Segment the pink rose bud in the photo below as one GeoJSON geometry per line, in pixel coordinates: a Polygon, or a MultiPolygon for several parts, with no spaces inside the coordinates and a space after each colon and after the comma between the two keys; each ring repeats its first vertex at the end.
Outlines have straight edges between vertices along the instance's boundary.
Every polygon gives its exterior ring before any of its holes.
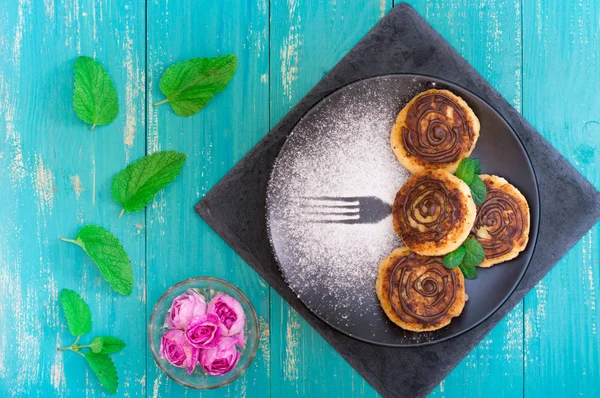
{"type": "Polygon", "coordinates": [[[200,350],[192,346],[187,340],[183,331],[181,330],[172,330],[167,332],[162,336],[160,348],[160,355],[176,367],[183,367],[187,368],[188,374],[191,374],[194,370],[198,362],[199,354],[200,350]]]}
{"type": "Polygon", "coordinates": [[[223,337],[215,347],[200,351],[199,362],[202,368],[208,373],[215,376],[222,375],[229,372],[234,369],[238,362],[241,354],[236,348],[236,339],[232,337],[223,337]]]}
{"type": "Polygon", "coordinates": [[[218,293],[208,304],[207,313],[212,313],[217,315],[221,323],[221,332],[223,336],[231,336],[241,332],[243,330],[245,322],[245,314],[241,305],[238,301],[231,297],[222,293],[218,293]]]}
{"type": "Polygon", "coordinates": [[[206,314],[192,319],[188,324],[185,331],[185,335],[188,341],[195,347],[204,349],[205,348],[213,347],[220,341],[221,333],[219,323],[220,323],[219,319],[215,314],[206,314]]]}
{"type": "Polygon", "coordinates": [[[168,328],[173,329],[185,329],[186,325],[194,318],[205,314],[207,309],[207,305],[204,297],[195,291],[190,289],[187,293],[179,296],[174,300],[167,316],[166,321],[168,328]]]}

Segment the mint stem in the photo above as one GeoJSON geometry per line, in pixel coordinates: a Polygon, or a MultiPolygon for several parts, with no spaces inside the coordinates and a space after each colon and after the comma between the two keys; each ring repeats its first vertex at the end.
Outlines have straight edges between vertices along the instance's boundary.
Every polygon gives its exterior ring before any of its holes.
{"type": "Polygon", "coordinates": [[[96,126],[96,124],[93,124],[91,128],[91,131],[93,131],[96,126]]]}
{"type": "Polygon", "coordinates": [[[125,211],[125,209],[123,208],[120,213],[118,217],[120,219],[121,219],[125,211]]]}
{"type": "Polygon", "coordinates": [[[164,100],[153,104],[154,107],[159,106],[170,101],[169,100],[168,98],[164,100]]]}
{"type": "Polygon", "coordinates": [[[62,241],[72,243],[77,245],[78,246],[83,247],[78,241],[71,239],[60,237],[60,241],[61,239],[62,241]]]}

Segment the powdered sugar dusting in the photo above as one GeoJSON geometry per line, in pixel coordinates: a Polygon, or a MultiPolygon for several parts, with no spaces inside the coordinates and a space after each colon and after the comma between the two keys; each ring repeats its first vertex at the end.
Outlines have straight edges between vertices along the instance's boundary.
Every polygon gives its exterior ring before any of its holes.
{"type": "Polygon", "coordinates": [[[385,77],[353,84],[325,99],[304,117],[293,130],[275,163],[268,190],[267,206],[272,243],[286,279],[299,298],[314,312],[341,327],[350,327],[367,312],[381,314],[375,293],[375,282],[379,261],[402,243],[393,231],[391,213],[377,223],[367,224],[307,223],[309,209],[303,197],[312,196],[343,197],[376,197],[391,205],[397,191],[409,177],[409,172],[400,166],[391,149],[389,139],[391,128],[398,112],[410,97],[423,89],[416,84],[414,92],[398,85],[394,89],[385,77]]]}

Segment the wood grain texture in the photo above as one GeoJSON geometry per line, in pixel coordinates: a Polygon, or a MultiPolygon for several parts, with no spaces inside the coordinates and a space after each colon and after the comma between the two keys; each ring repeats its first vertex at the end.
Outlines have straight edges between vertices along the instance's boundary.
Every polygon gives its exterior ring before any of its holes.
{"type": "MultiPolygon", "coordinates": [[[[600,80],[598,37],[600,33],[600,4],[595,1],[564,2],[553,0],[525,2],[523,13],[524,35],[523,114],[596,188],[600,188],[600,172],[597,166],[600,162],[600,99],[597,88],[600,80]]],[[[525,396],[597,396],[600,389],[600,345],[599,330],[600,308],[598,301],[600,254],[598,241],[600,229],[598,223],[556,266],[525,299],[525,396]]]]}
{"type": "MultiPolygon", "coordinates": [[[[193,206],[268,130],[268,3],[262,0],[245,2],[242,6],[238,1],[148,1],[148,104],[165,99],[158,87],[161,74],[171,64],[194,57],[209,57],[234,53],[240,66],[230,84],[196,115],[186,118],[176,116],[168,104],[157,107],[148,107],[148,153],[168,148],[185,152],[188,156],[182,173],[172,185],[160,193],[147,210],[148,316],[154,304],[167,288],[186,278],[207,275],[225,279],[240,287],[255,305],[264,333],[268,333],[269,317],[269,289],[267,284],[235,254],[233,250],[194,213],[193,206]]],[[[269,342],[264,338],[254,363],[238,380],[222,389],[200,393],[183,387],[167,378],[148,354],[148,392],[151,397],[187,396],[220,397],[269,396],[269,342]]]]}
{"type": "Polygon", "coordinates": [[[127,158],[144,154],[144,98],[143,85],[145,62],[145,8],[133,0],[111,4],[85,0],[60,3],[11,0],[0,8],[0,44],[3,55],[0,59],[0,120],[0,187],[0,345],[0,396],[96,396],[104,394],[82,357],[69,352],[57,352],[56,347],[73,343],[56,298],[63,287],[79,292],[90,305],[94,329],[80,341],[88,342],[97,334],[115,334],[126,342],[128,355],[114,355],[121,376],[119,393],[142,397],[145,393],[145,354],[145,318],[144,290],[145,282],[144,232],[134,226],[144,223],[144,214],[136,214],[126,220],[117,220],[119,206],[110,198],[110,180],[113,174],[126,164],[127,158]],[[120,101],[120,115],[111,125],[89,131],[89,127],[78,120],[72,108],[73,66],[76,57],[83,54],[96,57],[108,69],[116,84],[120,101]],[[130,257],[136,282],[132,296],[126,297],[116,294],[102,278],[97,268],[77,246],[58,241],[60,236],[73,237],[84,223],[97,223],[112,231],[122,242],[130,257]]]}
{"type": "MultiPolygon", "coordinates": [[[[271,0],[271,61],[270,74],[271,116],[270,123],[272,127],[345,55],[391,7],[391,1],[340,1],[330,2],[287,0],[271,0]]],[[[272,397],[308,396],[325,396],[329,394],[346,397],[377,396],[375,392],[309,324],[272,289],[271,296],[271,347],[272,397]]]]}
{"type": "MultiPolygon", "coordinates": [[[[84,342],[98,334],[113,334],[124,339],[128,347],[114,358],[121,375],[118,396],[289,397],[293,396],[376,397],[375,391],[282,299],[195,214],[192,207],[333,65],[392,7],[392,0],[351,1],[347,0],[256,0],[238,1],[8,0],[0,12],[0,203],[0,397],[105,396],[102,389],[79,355],[56,352],[55,347],[73,342],[57,302],[59,290],[66,287],[81,293],[91,307],[94,328],[84,342]],[[158,370],[146,345],[146,323],[155,302],[168,287],[186,278],[201,275],[219,276],[239,286],[256,306],[261,326],[261,344],[256,360],[244,376],[226,388],[203,393],[181,388],[158,370]],[[155,108],[146,105],[164,99],[157,86],[162,73],[170,64],[193,57],[222,55],[235,52],[240,66],[231,84],[197,115],[181,119],[166,105],[155,108]],[[144,211],[118,218],[119,206],[110,198],[110,178],[130,161],[160,149],[176,149],[189,155],[181,176],[144,211]],[[91,131],[72,112],[72,66],[77,55],[91,55],[104,64],[116,83],[121,110],[115,122],[91,131]],[[132,296],[118,296],[102,278],[98,269],[78,247],[58,241],[59,236],[73,237],[85,223],[98,223],[113,232],[122,242],[131,259],[136,283],[132,296]]],[[[600,126],[599,67],[600,4],[591,0],[510,0],[452,1],[413,0],[409,2],[594,185],[600,189],[600,126]]],[[[600,359],[598,290],[600,261],[598,224],[445,380],[431,396],[596,396],[600,388],[600,359]]]]}

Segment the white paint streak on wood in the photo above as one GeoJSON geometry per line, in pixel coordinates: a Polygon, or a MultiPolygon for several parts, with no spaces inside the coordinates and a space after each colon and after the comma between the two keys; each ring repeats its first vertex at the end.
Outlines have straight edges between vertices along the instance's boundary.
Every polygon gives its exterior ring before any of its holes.
{"type": "Polygon", "coordinates": [[[139,61],[135,54],[132,36],[134,29],[128,14],[126,14],[125,33],[125,37],[123,42],[125,53],[125,59],[122,66],[125,68],[126,74],[125,100],[126,114],[126,118],[124,132],[124,142],[126,154],[126,161],[130,162],[130,151],[134,144],[137,121],[138,109],[136,101],[137,97],[143,93],[143,88],[145,84],[144,80],[144,76],[139,66],[139,61]]]}
{"type": "Polygon", "coordinates": [[[34,157],[34,187],[38,210],[43,214],[51,214],[54,201],[54,196],[56,191],[55,184],[55,178],[53,173],[45,164],[41,156],[36,154],[34,157]]]}
{"type": "Polygon", "coordinates": [[[387,7],[387,0],[380,0],[380,13],[379,17],[382,18],[386,15],[385,14],[387,7]]]}
{"type": "Polygon", "coordinates": [[[270,360],[271,356],[270,351],[270,329],[269,324],[263,317],[259,317],[259,326],[260,334],[259,347],[262,353],[263,359],[266,366],[267,376],[269,379],[270,375],[270,360]]]}
{"type": "Polygon", "coordinates": [[[597,266],[593,257],[594,251],[594,247],[593,243],[594,237],[594,232],[590,232],[584,236],[582,240],[582,247],[583,267],[585,271],[584,284],[586,287],[585,303],[590,310],[591,316],[591,329],[592,335],[596,335],[597,331],[596,312],[596,293],[595,282],[594,267],[597,266]]]}
{"type": "Polygon", "coordinates": [[[546,315],[546,311],[548,291],[547,288],[546,283],[543,278],[535,288],[535,293],[537,301],[536,315],[538,323],[545,319],[546,315]]]}
{"type": "Polygon", "coordinates": [[[159,373],[155,380],[154,379],[153,388],[153,398],[159,398],[159,393],[162,382],[163,377],[165,377],[163,373],[159,373]]]}
{"type": "Polygon", "coordinates": [[[503,356],[506,361],[513,359],[514,354],[522,352],[521,346],[523,341],[522,330],[522,311],[517,310],[519,306],[507,315],[505,319],[507,332],[504,336],[504,343],[502,347],[503,356]]]}
{"type": "MultiPolygon", "coordinates": [[[[52,385],[56,391],[57,395],[62,396],[66,385],[66,382],[64,370],[64,358],[65,352],[56,350],[54,355],[54,359],[51,366],[50,375],[50,380],[52,385]]],[[[56,345],[58,348],[61,344],[60,338],[57,337],[56,345]]]]}
{"type": "Polygon", "coordinates": [[[71,177],[70,179],[77,199],[80,199],[81,195],[85,190],[85,189],[82,184],[80,177],[76,174],[72,176],[71,177]]]}
{"type": "Polygon", "coordinates": [[[284,39],[283,44],[280,50],[280,57],[282,61],[281,66],[281,75],[284,97],[285,95],[290,103],[293,99],[293,86],[298,77],[299,52],[302,44],[302,37],[300,33],[301,27],[301,18],[297,13],[299,4],[297,0],[288,0],[288,9],[289,13],[288,17],[289,29],[287,37],[284,39]]]}
{"type": "Polygon", "coordinates": [[[95,206],[96,196],[96,169],[95,152],[96,151],[92,150],[91,165],[91,170],[92,190],[92,206],[95,206]]]}
{"type": "Polygon", "coordinates": [[[80,32],[81,32],[79,19],[80,13],[80,9],[79,0],[74,0],[72,5],[66,5],[64,6],[67,11],[65,15],[65,44],[64,42],[65,47],[70,48],[75,47],[77,51],[77,54],[81,54],[81,47],[80,32]]]}
{"type": "Polygon", "coordinates": [[[298,355],[300,332],[300,321],[299,316],[293,308],[289,307],[288,310],[288,317],[286,325],[286,344],[283,374],[285,380],[294,381],[298,380],[298,355]]]}
{"type": "Polygon", "coordinates": [[[54,0],[44,0],[44,7],[46,15],[51,21],[54,21],[55,16],[55,12],[54,9],[55,5],[54,0]]]}
{"type": "Polygon", "coordinates": [[[15,73],[20,71],[21,54],[23,37],[24,30],[26,26],[25,19],[25,12],[24,8],[30,5],[29,1],[22,0],[18,2],[17,9],[17,20],[13,42],[12,53],[15,73]]]}
{"type": "Polygon", "coordinates": [[[16,327],[15,339],[16,341],[16,352],[13,354],[22,359],[17,362],[18,367],[16,381],[11,391],[13,395],[26,394],[34,383],[38,383],[41,363],[40,359],[41,345],[43,341],[39,336],[43,336],[43,329],[44,324],[37,316],[36,311],[32,310],[38,306],[39,300],[38,289],[32,286],[28,288],[25,297],[25,304],[22,311],[13,313],[21,315],[17,317],[20,321],[16,327]]]}
{"type": "MultiPolygon", "coordinates": [[[[0,88],[2,93],[4,93],[4,100],[1,104],[0,107],[3,112],[5,124],[6,138],[7,147],[10,148],[10,156],[11,160],[9,173],[12,185],[15,190],[19,189],[26,175],[23,157],[20,131],[15,128],[14,120],[15,114],[15,104],[12,97],[17,97],[19,93],[17,89],[13,91],[11,86],[4,79],[3,75],[0,75],[0,88]]],[[[12,73],[15,75],[15,81],[19,80],[19,73],[16,71],[12,73]]]]}

